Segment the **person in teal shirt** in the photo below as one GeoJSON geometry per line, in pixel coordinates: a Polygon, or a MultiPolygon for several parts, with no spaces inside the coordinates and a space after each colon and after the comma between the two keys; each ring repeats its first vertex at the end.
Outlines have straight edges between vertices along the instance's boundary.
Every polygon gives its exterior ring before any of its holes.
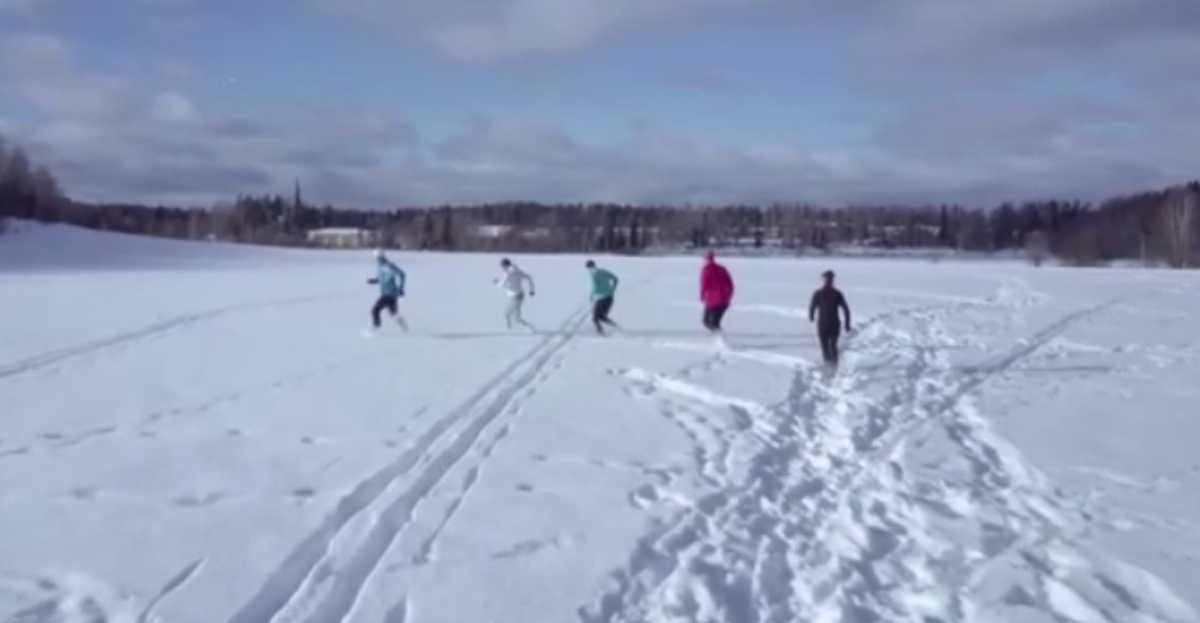
{"type": "Polygon", "coordinates": [[[592,278],[592,285],[591,300],[593,304],[593,322],[599,335],[605,335],[604,325],[617,329],[621,327],[607,317],[614,303],[614,298],[619,280],[614,274],[605,269],[597,267],[594,261],[588,260],[585,265],[592,278]]]}
{"type": "Polygon", "coordinates": [[[395,318],[397,323],[403,330],[407,331],[408,327],[403,317],[398,314],[398,298],[403,297],[406,283],[406,273],[387,258],[382,250],[376,251],[377,271],[376,277],[369,279],[367,283],[379,286],[380,295],[371,311],[372,322],[375,329],[379,329],[381,324],[381,314],[385,309],[395,318]]]}

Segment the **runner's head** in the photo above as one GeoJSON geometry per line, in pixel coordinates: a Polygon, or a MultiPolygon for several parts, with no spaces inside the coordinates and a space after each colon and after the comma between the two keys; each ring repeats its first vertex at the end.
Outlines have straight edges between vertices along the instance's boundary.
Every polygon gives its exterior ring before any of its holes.
{"type": "Polygon", "coordinates": [[[833,285],[835,274],[832,270],[828,270],[821,274],[823,278],[826,285],[833,285]]]}
{"type": "Polygon", "coordinates": [[[387,260],[384,250],[382,248],[375,250],[375,258],[378,263],[383,263],[387,260]]]}
{"type": "Polygon", "coordinates": [[[501,259],[500,264],[501,267],[506,270],[510,269],[513,265],[512,261],[506,257],[501,259]]]}
{"type": "Polygon", "coordinates": [[[590,260],[587,260],[585,264],[585,268],[590,271],[592,271],[596,269],[596,265],[594,261],[589,259],[590,260]]]}
{"type": "Polygon", "coordinates": [[[705,261],[708,263],[714,263],[716,258],[715,251],[710,250],[705,253],[705,261]]]}

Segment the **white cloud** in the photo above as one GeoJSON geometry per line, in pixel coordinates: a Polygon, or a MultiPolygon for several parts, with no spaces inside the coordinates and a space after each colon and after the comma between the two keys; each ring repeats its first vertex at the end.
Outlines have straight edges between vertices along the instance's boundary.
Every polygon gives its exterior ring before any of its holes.
{"type": "Polygon", "coordinates": [[[197,121],[199,117],[195,107],[190,100],[181,94],[174,92],[164,92],[156,95],[151,100],[150,109],[151,115],[157,120],[169,123],[185,123],[197,121]]]}
{"type": "Polygon", "coordinates": [[[118,77],[96,73],[77,71],[65,42],[59,38],[47,35],[18,35],[0,40],[0,76],[30,103],[47,115],[66,118],[106,119],[125,114],[131,105],[126,81],[118,77]]]}
{"type": "Polygon", "coordinates": [[[17,78],[60,73],[70,68],[70,55],[66,45],[60,38],[42,34],[22,34],[0,39],[0,70],[8,76],[17,78]]]}
{"type": "Polygon", "coordinates": [[[194,70],[190,64],[176,60],[166,60],[157,64],[156,70],[163,76],[171,80],[182,81],[190,79],[194,75],[194,70]]]}
{"type": "Polygon", "coordinates": [[[615,34],[663,19],[721,6],[762,3],[762,0],[445,0],[437,3],[414,0],[311,0],[323,9],[361,19],[366,23],[390,29],[404,36],[415,35],[444,54],[460,60],[484,62],[573,51],[587,47],[615,34]]]}
{"type": "Polygon", "coordinates": [[[1174,0],[986,0],[909,0],[904,2],[877,4],[872,21],[858,20],[869,25],[862,33],[858,44],[877,55],[898,60],[911,57],[939,65],[967,65],[977,68],[992,68],[1011,73],[1049,62],[1082,61],[1094,64],[1122,60],[1103,57],[1106,52],[1127,51],[1123,46],[1139,46],[1162,36],[1174,36],[1200,40],[1200,3],[1174,0]]]}
{"type": "MultiPolygon", "coordinates": [[[[707,202],[806,200],[838,205],[849,202],[962,202],[977,206],[1038,197],[1100,197],[1176,183],[1200,171],[1200,126],[1190,123],[1200,105],[1200,37],[1186,28],[1200,12],[1151,0],[1137,13],[1126,0],[1067,0],[1040,11],[1031,0],[980,0],[969,9],[947,0],[916,0],[902,5],[875,1],[877,23],[859,20],[854,33],[874,42],[845,63],[852,68],[874,67],[902,77],[871,95],[891,108],[885,121],[864,120],[859,139],[842,147],[811,149],[780,141],[724,144],[685,133],[663,132],[650,121],[596,143],[559,126],[525,118],[486,118],[467,123],[447,137],[424,138],[409,121],[385,112],[344,107],[305,111],[282,106],[253,118],[214,117],[194,105],[182,83],[173,82],[167,92],[76,66],[63,40],[42,35],[0,38],[0,79],[39,113],[37,119],[8,120],[3,127],[53,165],[69,190],[81,198],[205,204],[241,193],[284,192],[298,176],[314,200],[370,207],[522,199],[550,201],[707,202]],[[1106,53],[1107,93],[1058,86],[1036,94],[1004,87],[1046,67],[1092,53],[1106,53]],[[1022,61],[1013,61],[1006,42],[1021,42],[1022,61]],[[971,83],[979,67],[995,73],[971,83]]],[[[548,0],[454,0],[449,4],[353,0],[342,9],[421,36],[450,55],[471,60],[493,60],[576,49],[653,21],[742,0],[569,1],[551,6],[548,0]]],[[[723,74],[698,74],[699,86],[720,85],[723,74]]]]}
{"type": "MultiPolygon", "coordinates": [[[[403,120],[355,111],[280,114],[270,121],[211,119],[190,108],[186,123],[151,116],[101,125],[81,120],[19,125],[17,139],[29,145],[39,159],[50,163],[76,197],[206,205],[242,193],[285,192],[293,178],[301,178],[312,200],[370,208],[519,199],[550,201],[617,201],[637,203],[814,201],[837,205],[850,202],[963,202],[975,206],[1028,198],[1079,196],[1088,199],[1178,181],[1179,170],[1150,164],[1177,158],[1181,169],[1194,161],[1184,139],[1160,143],[1143,137],[1096,137],[1040,122],[1032,112],[995,124],[985,116],[957,120],[956,138],[978,149],[933,151],[898,140],[856,148],[816,151],[781,144],[727,146],[646,127],[634,128],[605,146],[585,141],[557,127],[525,120],[500,119],[472,122],[442,141],[424,140],[403,120]],[[999,132],[1014,134],[1006,143],[988,144],[999,132]]],[[[896,133],[921,131],[922,116],[896,133]]]]}

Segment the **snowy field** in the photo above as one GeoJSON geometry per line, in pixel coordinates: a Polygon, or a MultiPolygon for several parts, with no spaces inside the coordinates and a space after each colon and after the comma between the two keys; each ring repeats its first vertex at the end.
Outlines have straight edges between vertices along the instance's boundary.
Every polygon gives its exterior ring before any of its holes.
{"type": "Polygon", "coordinates": [[[526,309],[539,334],[505,332],[494,255],[396,254],[409,276],[406,335],[392,325],[369,340],[361,335],[374,294],[370,253],[292,251],[143,239],[64,228],[31,228],[0,241],[0,622],[224,622],[523,623],[548,621],[793,621],[1200,622],[1200,274],[1161,271],[1038,269],[1015,263],[756,259],[730,260],[739,289],[723,345],[699,331],[696,258],[597,258],[623,279],[613,316],[626,330],[612,339],[595,338],[583,318],[588,284],[581,257],[517,257],[539,287],[526,309]],[[858,324],[836,375],[824,372],[805,305],[824,268],[836,269],[858,324]]]}

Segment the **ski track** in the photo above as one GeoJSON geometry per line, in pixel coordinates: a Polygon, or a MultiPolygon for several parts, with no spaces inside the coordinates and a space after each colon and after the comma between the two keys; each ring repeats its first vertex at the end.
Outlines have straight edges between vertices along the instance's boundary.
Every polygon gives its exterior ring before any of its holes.
{"type": "Polygon", "coordinates": [[[158,619],[152,614],[158,604],[184,585],[197,573],[204,563],[202,558],[187,565],[168,581],[160,591],[150,600],[137,619],[137,623],[152,623],[158,619]]]}
{"type": "MultiPolygon", "coordinates": [[[[544,379],[543,373],[573,340],[575,330],[584,322],[582,309],[569,316],[558,332],[550,334],[438,421],[394,461],[363,481],[298,545],[269,576],[254,596],[228,620],[232,623],[260,623],[268,621],[305,621],[316,622],[343,621],[350,615],[365,586],[387,552],[409,525],[415,510],[472,449],[490,423],[510,411],[509,407],[534,385],[544,379]],[[347,534],[347,526],[370,508],[372,522],[365,535],[347,534]],[[335,541],[356,539],[359,543],[341,558],[333,548],[335,541]],[[419,468],[406,489],[399,486],[399,481],[415,467],[419,468]],[[450,438],[449,431],[461,423],[458,432],[450,438]],[[448,438],[444,448],[435,449],[439,442],[448,438]]],[[[470,489],[471,480],[464,484],[460,497],[470,489]]],[[[448,522],[453,512],[442,520],[448,522]]]]}
{"type": "Polygon", "coordinates": [[[53,575],[25,576],[0,569],[0,594],[6,593],[27,597],[33,604],[9,615],[2,620],[6,623],[107,623],[157,623],[164,620],[153,612],[159,604],[185,586],[203,567],[205,560],[201,558],[190,562],[168,579],[154,596],[148,600],[139,599],[132,590],[112,585],[78,572],[64,572],[53,575]]]}
{"type": "MultiPolygon", "coordinates": [[[[491,456],[499,445],[512,433],[512,421],[506,421],[499,429],[478,451],[476,460],[467,467],[459,488],[455,493],[439,522],[423,540],[417,552],[410,561],[412,566],[423,566],[435,561],[437,541],[453,519],[480,477],[483,463],[491,456]]],[[[524,404],[535,392],[535,387],[545,382],[553,372],[558,369],[569,351],[564,348],[553,354],[553,364],[540,367],[538,376],[532,383],[525,385],[523,391],[508,404],[501,415],[510,418],[520,413],[524,409],[524,404]]],[[[397,566],[389,566],[388,571],[394,570],[397,566]]],[[[563,340],[564,346],[569,340],[563,340]]]]}
{"type": "Polygon", "coordinates": [[[295,305],[329,299],[334,295],[323,295],[282,299],[226,306],[205,311],[183,314],[159,321],[138,329],[38,354],[5,364],[0,364],[0,379],[10,378],[38,370],[69,359],[129,344],[182,327],[195,324],[238,312],[254,310],[278,306],[295,305]]]}
{"type": "MultiPolygon", "coordinates": [[[[1113,307],[1113,301],[1071,312],[1006,351],[972,367],[954,368],[944,351],[954,345],[941,320],[996,304],[967,300],[895,311],[868,320],[848,339],[843,371],[829,379],[821,370],[798,361],[762,360],[796,369],[787,401],[767,409],[735,397],[715,396],[681,379],[639,371],[623,374],[638,395],[657,398],[660,413],[677,424],[694,444],[697,501],[653,525],[595,599],[577,610],[580,620],[590,623],[653,621],[732,621],[752,623],[804,621],[969,621],[984,615],[1017,621],[1033,607],[1058,621],[1191,621],[1197,614],[1152,575],[1089,549],[1079,541],[1091,517],[1083,503],[1059,492],[991,428],[975,407],[972,395],[991,378],[1007,372],[1078,322],[1113,307]],[[874,360],[902,366],[903,374],[882,397],[869,395],[874,360]],[[755,426],[737,425],[736,409],[762,422],[755,426]],[[731,467],[730,454],[743,460],[741,469],[731,467]],[[911,322],[911,333],[896,327],[911,322]]],[[[1007,283],[996,296],[1010,313],[1038,303],[1041,297],[1007,283]]],[[[656,492],[639,499],[669,499],[673,494],[656,492]]]]}
{"type": "MultiPolygon", "coordinates": [[[[482,469],[482,465],[492,454],[498,446],[511,432],[511,424],[506,424],[479,450],[477,461],[468,468],[457,491],[447,507],[441,519],[431,532],[423,541],[417,554],[413,556],[411,563],[416,566],[422,566],[435,561],[437,541],[448,526],[478,481],[482,469]]],[[[505,415],[514,415],[520,411],[523,405],[523,399],[512,403],[505,415]]]]}

